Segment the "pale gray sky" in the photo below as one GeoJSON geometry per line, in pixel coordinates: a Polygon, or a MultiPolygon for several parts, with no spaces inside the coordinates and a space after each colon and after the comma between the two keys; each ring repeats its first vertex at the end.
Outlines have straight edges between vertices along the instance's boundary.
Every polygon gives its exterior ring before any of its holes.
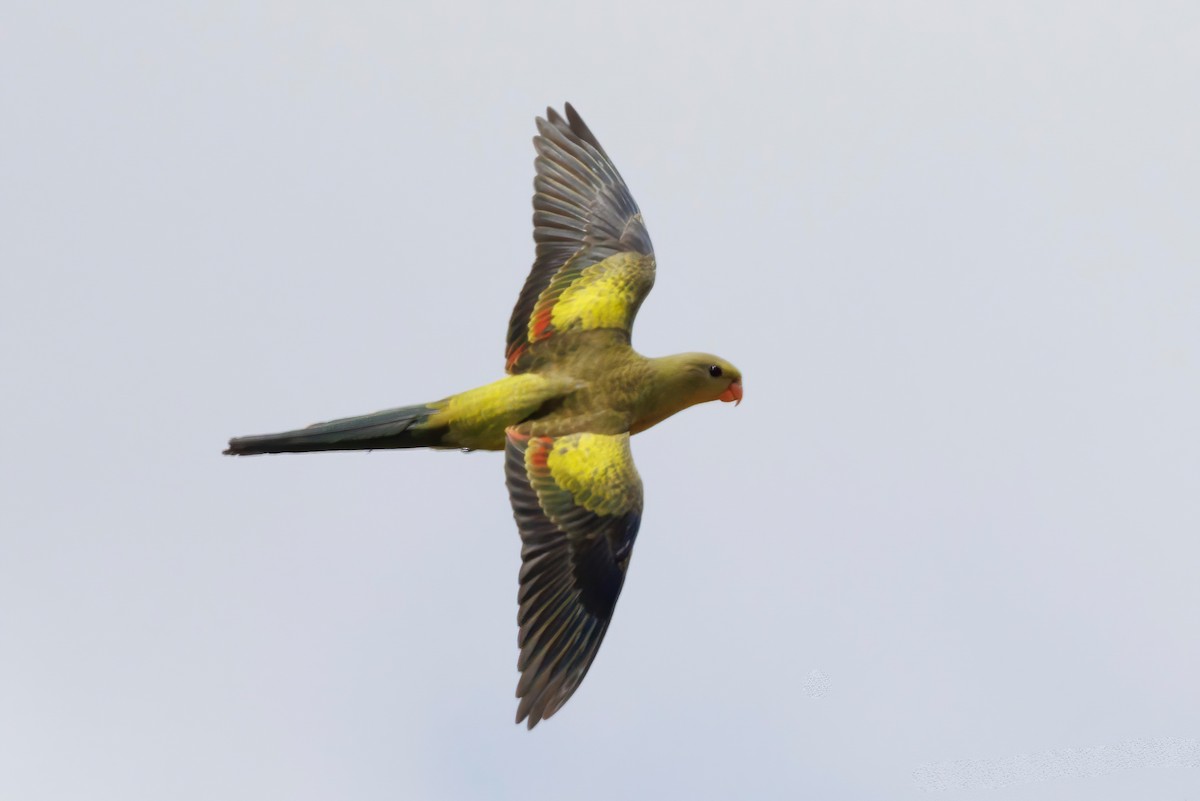
{"type": "Polygon", "coordinates": [[[1200,581],[1200,155],[1200,6],[1194,3],[616,3],[9,3],[0,14],[0,359],[4,440],[0,459],[0,798],[145,800],[768,798],[1182,801],[1200,796],[1200,581]],[[746,403],[695,408],[634,441],[648,504],[628,582],[598,662],[571,703],[532,733],[514,725],[518,544],[497,455],[411,452],[222,458],[224,439],[439,397],[500,376],[505,324],[529,265],[533,116],[570,99],[614,157],[645,213],[659,258],[659,283],[640,314],[634,343],[647,354],[710,349],[745,372],[746,403]]]}

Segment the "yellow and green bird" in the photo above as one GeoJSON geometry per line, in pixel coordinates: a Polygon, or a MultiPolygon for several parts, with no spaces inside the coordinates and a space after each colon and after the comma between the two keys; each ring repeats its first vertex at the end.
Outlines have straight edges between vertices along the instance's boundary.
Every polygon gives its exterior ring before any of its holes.
{"type": "Polygon", "coordinates": [[[630,346],[634,317],[655,281],[655,257],[640,209],[604,149],[569,103],[563,117],[551,108],[537,121],[534,214],[535,262],[515,305],[508,328],[505,378],[438,401],[337,420],[283,433],[233,438],[225,454],[242,455],[269,453],[425,447],[505,451],[506,481],[522,542],[518,618],[519,671],[517,723],[527,719],[529,728],[554,714],[575,692],[596,656],[624,581],[643,508],[643,486],[631,455],[630,437],[688,407],[705,401],[741,401],[742,375],[730,362],[699,352],[647,359],[630,346]]]}

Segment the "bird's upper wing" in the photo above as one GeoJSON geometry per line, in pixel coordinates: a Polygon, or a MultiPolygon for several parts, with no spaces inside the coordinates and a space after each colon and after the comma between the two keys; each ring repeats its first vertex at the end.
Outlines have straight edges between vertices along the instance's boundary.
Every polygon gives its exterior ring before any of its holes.
{"type": "Polygon", "coordinates": [[[630,332],[638,308],[653,285],[655,264],[652,246],[640,210],[607,154],[571,105],[565,105],[565,119],[553,109],[547,109],[547,119],[537,119],[539,134],[533,139],[537,151],[533,222],[537,256],[510,318],[506,354],[506,370],[523,373],[529,363],[527,355],[536,343],[569,330],[614,328],[630,332]]]}
{"type": "Polygon", "coordinates": [[[554,714],[571,696],[582,681],[598,651],[623,584],[642,512],[642,484],[631,456],[628,433],[613,435],[578,433],[555,437],[527,436],[509,428],[506,451],[506,481],[523,544],[519,596],[519,669],[517,722],[527,719],[529,728],[554,714]]]}

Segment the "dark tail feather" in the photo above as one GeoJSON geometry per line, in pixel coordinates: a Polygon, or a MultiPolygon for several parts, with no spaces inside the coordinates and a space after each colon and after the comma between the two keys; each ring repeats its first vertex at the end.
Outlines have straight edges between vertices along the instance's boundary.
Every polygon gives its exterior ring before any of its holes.
{"type": "Polygon", "coordinates": [[[437,410],[429,405],[422,404],[381,411],[376,413],[315,424],[306,428],[281,433],[240,437],[230,440],[226,455],[248,455],[268,453],[409,448],[420,447],[437,447],[446,431],[445,427],[429,428],[420,426],[437,410]]]}

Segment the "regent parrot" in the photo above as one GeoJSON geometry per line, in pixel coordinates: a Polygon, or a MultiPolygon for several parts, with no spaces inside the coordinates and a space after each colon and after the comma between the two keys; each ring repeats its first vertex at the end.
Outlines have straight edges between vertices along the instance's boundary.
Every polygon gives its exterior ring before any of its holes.
{"type": "Polygon", "coordinates": [[[267,453],[423,447],[505,451],[506,481],[522,543],[519,579],[517,720],[531,727],[558,711],[580,685],[598,651],[623,584],[644,505],[642,483],[631,456],[630,437],[688,407],[705,401],[741,401],[741,374],[730,362],[699,352],[647,359],[630,347],[633,319],[655,280],[655,257],[641,212],[608,155],[572,106],[567,103],[564,117],[551,108],[537,121],[534,214],[535,262],[513,310],[507,336],[505,378],[438,401],[337,420],[283,433],[233,438],[225,453],[238,456],[267,453]]]}

